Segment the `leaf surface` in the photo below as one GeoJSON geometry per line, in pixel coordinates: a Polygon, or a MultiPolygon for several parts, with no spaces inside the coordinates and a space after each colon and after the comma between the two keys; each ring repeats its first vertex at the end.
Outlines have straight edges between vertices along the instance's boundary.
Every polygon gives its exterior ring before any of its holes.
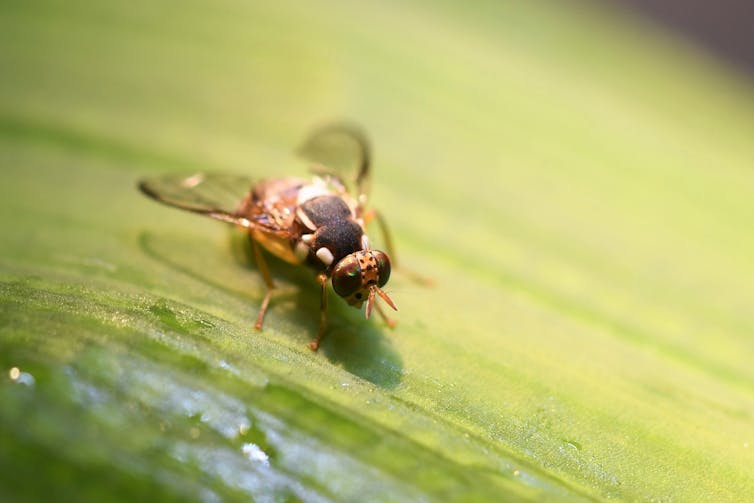
{"type": "Polygon", "coordinates": [[[754,232],[754,141],[754,101],[749,80],[640,21],[591,3],[299,3],[155,2],[125,5],[84,2],[5,2],[0,13],[0,230],[0,488],[9,500],[117,500],[489,501],[690,500],[740,501],[754,494],[754,232]],[[402,264],[437,283],[426,289],[397,271],[386,288],[400,309],[394,331],[330,296],[330,329],[318,354],[305,347],[317,330],[319,298],[311,273],[270,260],[278,285],[261,334],[252,328],[265,289],[243,237],[221,223],[154,204],[136,190],[137,179],[158,174],[203,171],[242,173],[254,179],[307,173],[291,152],[312,128],[334,118],[357,119],[371,135],[375,157],[370,201],[390,222],[402,264]]]}

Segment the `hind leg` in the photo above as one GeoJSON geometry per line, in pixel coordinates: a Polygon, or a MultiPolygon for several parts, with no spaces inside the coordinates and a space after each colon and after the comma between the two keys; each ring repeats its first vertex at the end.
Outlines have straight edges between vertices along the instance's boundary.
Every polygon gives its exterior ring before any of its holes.
{"type": "Polygon", "coordinates": [[[407,269],[401,266],[396,255],[391,233],[384,217],[376,209],[370,209],[365,211],[363,218],[365,223],[367,224],[375,220],[381,232],[385,246],[385,250],[390,258],[393,268],[403,274],[416,283],[427,287],[434,286],[434,281],[410,269],[407,269]]]}

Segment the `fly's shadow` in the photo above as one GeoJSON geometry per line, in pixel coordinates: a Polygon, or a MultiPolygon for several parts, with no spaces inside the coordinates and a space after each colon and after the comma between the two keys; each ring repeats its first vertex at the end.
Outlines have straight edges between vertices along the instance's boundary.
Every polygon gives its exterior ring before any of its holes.
{"type": "MultiPolygon", "coordinates": [[[[332,363],[340,366],[350,373],[386,389],[393,389],[400,383],[403,373],[402,359],[392,346],[389,339],[395,333],[377,319],[365,320],[363,311],[352,309],[328,289],[328,331],[319,349],[332,363]]],[[[219,261],[229,259],[227,251],[208,245],[205,250],[208,261],[197,261],[196,243],[188,244],[181,237],[160,235],[144,231],[139,235],[139,245],[144,253],[164,266],[223,293],[249,303],[249,312],[253,313],[264,294],[254,295],[253,291],[262,289],[263,282],[260,274],[255,279],[249,273],[258,273],[248,235],[232,231],[230,239],[231,260],[241,267],[243,272],[229,271],[227,264],[223,265],[219,261]],[[216,269],[224,272],[217,274],[212,267],[213,262],[218,262],[216,269]]],[[[312,338],[316,333],[319,310],[319,286],[308,269],[293,266],[267,253],[265,257],[270,272],[278,286],[272,297],[267,324],[274,324],[276,316],[283,315],[291,323],[310,333],[312,338]]],[[[249,322],[249,338],[259,335],[249,322]]],[[[304,350],[306,341],[300,341],[304,350]]]]}

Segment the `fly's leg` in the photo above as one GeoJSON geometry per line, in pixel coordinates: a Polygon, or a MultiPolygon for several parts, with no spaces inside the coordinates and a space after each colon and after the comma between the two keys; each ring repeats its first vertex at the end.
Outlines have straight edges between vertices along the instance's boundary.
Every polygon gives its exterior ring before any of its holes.
{"type": "Polygon", "coordinates": [[[400,266],[396,255],[391,233],[385,219],[380,212],[374,209],[368,209],[364,214],[363,218],[365,223],[369,223],[373,219],[376,221],[384,240],[386,251],[392,263],[392,267],[409,277],[413,281],[423,286],[428,287],[434,286],[433,280],[413,271],[400,266]]]}
{"type": "Polygon", "coordinates": [[[326,325],[327,295],[327,291],[326,287],[327,283],[327,277],[323,272],[317,276],[317,280],[321,287],[321,298],[320,321],[319,331],[314,341],[309,344],[310,349],[316,351],[323,336],[325,331],[326,325]]]}
{"type": "Polygon", "coordinates": [[[257,266],[262,276],[266,286],[266,292],[259,311],[255,325],[256,330],[261,330],[262,328],[264,317],[269,304],[272,293],[275,287],[274,283],[259,245],[255,239],[250,234],[250,238],[257,266]]]}

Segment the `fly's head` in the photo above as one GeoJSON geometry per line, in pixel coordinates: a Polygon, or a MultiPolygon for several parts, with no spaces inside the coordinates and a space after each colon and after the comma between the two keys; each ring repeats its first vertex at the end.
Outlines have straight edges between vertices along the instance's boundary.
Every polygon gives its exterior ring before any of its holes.
{"type": "Polygon", "coordinates": [[[335,265],[332,272],[332,282],[335,292],[344,299],[349,305],[359,308],[367,301],[365,316],[370,317],[376,295],[380,296],[392,309],[397,310],[395,305],[387,294],[381,290],[390,277],[391,267],[389,258],[384,252],[370,249],[357,251],[346,256],[335,265]]]}

